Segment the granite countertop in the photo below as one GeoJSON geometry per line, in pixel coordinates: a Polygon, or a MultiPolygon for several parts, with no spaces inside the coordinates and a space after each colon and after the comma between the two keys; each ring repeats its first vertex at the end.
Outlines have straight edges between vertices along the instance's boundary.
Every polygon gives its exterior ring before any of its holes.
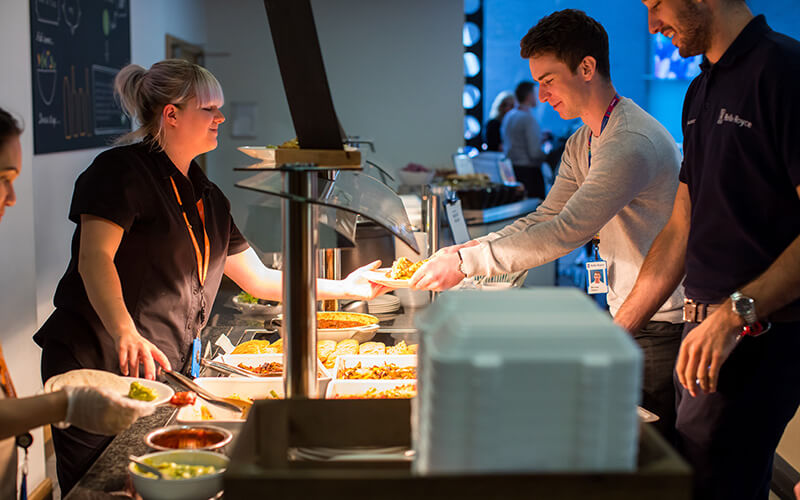
{"type": "MultiPolygon", "coordinates": [[[[127,430],[117,436],[84,476],[64,500],[89,499],[108,499],[131,498],[131,487],[127,469],[129,455],[141,455],[150,451],[143,440],[146,434],[156,428],[170,424],[176,412],[173,407],[158,407],[152,415],[140,419],[127,430]]],[[[223,334],[227,335],[233,345],[254,338],[257,334],[271,341],[278,338],[278,334],[266,331],[264,325],[271,318],[264,315],[250,315],[242,314],[234,308],[231,299],[239,291],[222,288],[212,310],[211,319],[200,335],[204,352],[214,356],[221,350],[214,343],[223,334]]],[[[403,311],[396,313],[378,316],[381,320],[381,328],[374,340],[381,341],[390,346],[403,339],[408,343],[417,343],[417,334],[413,328],[413,319],[416,311],[412,309],[403,311]]],[[[200,376],[216,376],[214,372],[208,373],[201,371],[200,376]]],[[[184,390],[169,383],[177,390],[184,390]]]]}

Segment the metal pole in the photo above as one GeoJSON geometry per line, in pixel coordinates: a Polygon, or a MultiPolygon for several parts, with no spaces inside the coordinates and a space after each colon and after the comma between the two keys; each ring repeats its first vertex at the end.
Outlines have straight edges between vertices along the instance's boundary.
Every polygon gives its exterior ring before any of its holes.
{"type": "MultiPolygon", "coordinates": [[[[312,204],[288,199],[282,201],[283,221],[282,231],[283,241],[283,312],[285,383],[286,398],[317,398],[316,301],[317,260],[315,253],[318,246],[318,232],[312,204]]],[[[289,194],[311,199],[316,193],[316,171],[283,171],[284,191],[289,194]]]]}
{"type": "MultiPolygon", "coordinates": [[[[440,198],[438,195],[433,193],[429,185],[426,188],[425,206],[426,210],[425,227],[428,238],[428,242],[429,256],[434,254],[438,250],[440,222],[439,218],[440,198]]],[[[434,302],[438,296],[437,292],[430,291],[430,301],[434,302]]]]}

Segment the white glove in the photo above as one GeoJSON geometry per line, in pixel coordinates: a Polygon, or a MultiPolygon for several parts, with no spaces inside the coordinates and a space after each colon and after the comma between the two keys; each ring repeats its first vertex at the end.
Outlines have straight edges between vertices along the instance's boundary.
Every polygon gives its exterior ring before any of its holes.
{"type": "Polygon", "coordinates": [[[114,435],[126,429],[140,417],[152,414],[155,409],[154,405],[124,397],[110,390],[90,387],[73,387],[69,386],[64,388],[68,400],[65,424],[72,425],[92,433],[106,435],[114,435]]]}

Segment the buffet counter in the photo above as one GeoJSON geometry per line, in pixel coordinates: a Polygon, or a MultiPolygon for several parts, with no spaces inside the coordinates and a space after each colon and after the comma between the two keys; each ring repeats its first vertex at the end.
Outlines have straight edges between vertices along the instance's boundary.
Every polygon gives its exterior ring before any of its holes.
{"type": "MultiPolygon", "coordinates": [[[[153,430],[174,423],[177,410],[170,406],[161,406],[152,415],[140,419],[127,430],[116,437],[80,481],[65,498],[65,500],[87,499],[111,499],[129,496],[132,489],[127,470],[129,454],[140,456],[150,451],[144,441],[144,437],[153,430]]],[[[268,316],[242,314],[232,308],[231,297],[222,298],[227,294],[222,290],[219,299],[221,303],[213,309],[211,320],[200,336],[204,349],[210,344],[212,356],[216,355],[219,348],[214,344],[222,334],[226,335],[234,345],[252,339],[254,335],[264,330],[264,323],[268,316]]],[[[413,331],[413,319],[415,311],[411,309],[406,311],[378,316],[381,320],[381,329],[373,340],[380,341],[390,345],[403,340],[407,342],[416,335],[413,331]]],[[[225,448],[230,453],[239,434],[234,431],[234,441],[225,448]]],[[[201,371],[201,376],[215,376],[215,372],[201,371]]],[[[277,338],[277,334],[270,334],[266,337],[272,341],[277,338]]],[[[169,383],[177,391],[186,390],[169,383]]]]}

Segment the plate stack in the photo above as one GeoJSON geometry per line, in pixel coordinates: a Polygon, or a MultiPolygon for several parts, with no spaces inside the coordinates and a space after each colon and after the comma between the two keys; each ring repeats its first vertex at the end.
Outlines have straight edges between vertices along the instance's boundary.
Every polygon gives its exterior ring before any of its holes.
{"type": "Polygon", "coordinates": [[[418,365],[418,396],[412,408],[412,437],[416,454],[414,469],[420,474],[595,471],[634,471],[638,437],[637,405],[640,397],[642,355],[634,341],[577,289],[540,288],[486,293],[472,291],[444,294],[415,321],[421,332],[418,365]]]}
{"type": "Polygon", "coordinates": [[[383,314],[398,311],[400,307],[400,298],[390,294],[386,294],[377,297],[374,299],[368,302],[368,309],[370,314],[383,314]]]}

